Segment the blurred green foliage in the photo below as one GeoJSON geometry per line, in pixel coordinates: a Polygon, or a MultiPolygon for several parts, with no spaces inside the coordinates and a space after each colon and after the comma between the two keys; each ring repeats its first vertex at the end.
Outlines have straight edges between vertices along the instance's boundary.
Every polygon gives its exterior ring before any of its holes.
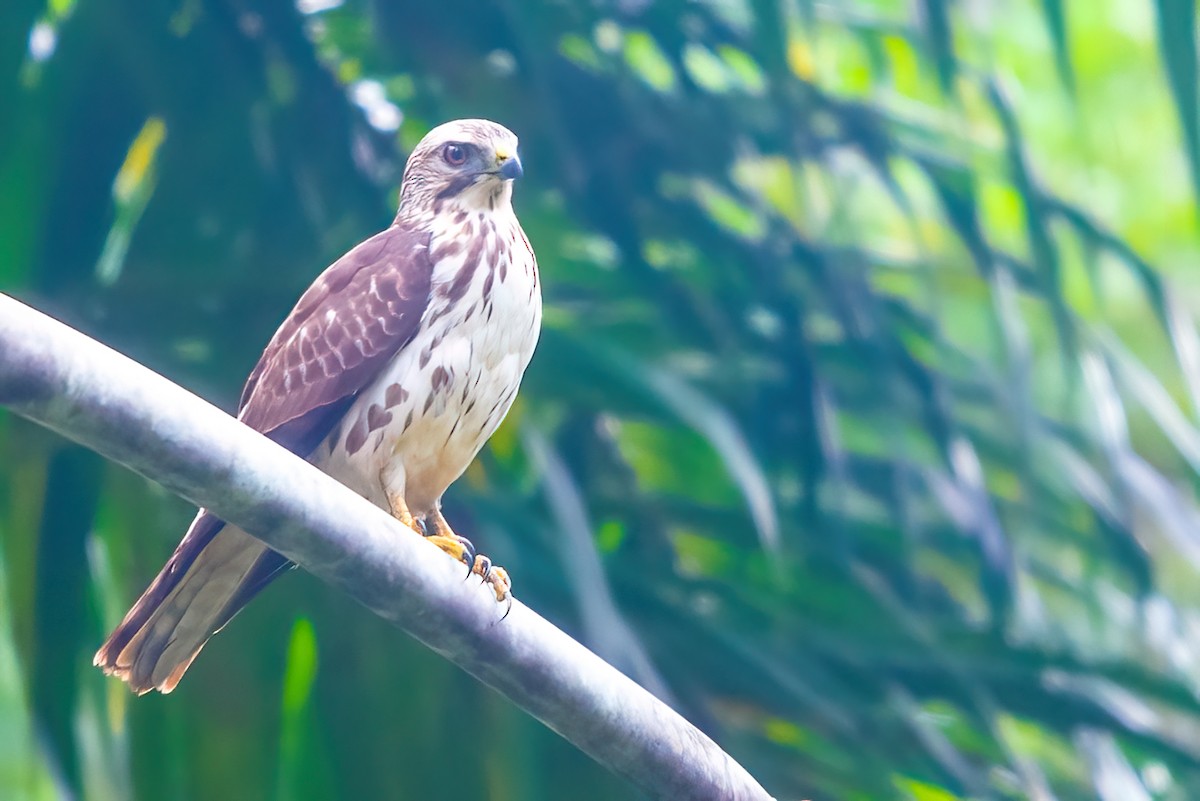
{"type": "MultiPolygon", "coordinates": [[[[8,0],[0,17],[0,284],[228,408],[271,330],[320,268],[390,220],[403,155],[429,127],[450,117],[490,116],[519,133],[527,170],[516,205],[542,264],[548,306],[543,339],[512,417],[448,498],[448,517],[513,574],[519,596],[685,712],[783,799],[1188,799],[1200,797],[1198,415],[1200,411],[1196,194],[1200,179],[1194,3],[1183,0],[1018,0],[1003,4],[884,0],[638,0],[526,3],[184,0],[167,3],[8,0]]],[[[211,644],[173,696],[134,698],[90,667],[90,654],[169,554],[192,511],[164,491],[17,419],[0,417],[0,798],[629,799],[630,790],[494,694],[300,572],[266,593],[211,644]]]]}

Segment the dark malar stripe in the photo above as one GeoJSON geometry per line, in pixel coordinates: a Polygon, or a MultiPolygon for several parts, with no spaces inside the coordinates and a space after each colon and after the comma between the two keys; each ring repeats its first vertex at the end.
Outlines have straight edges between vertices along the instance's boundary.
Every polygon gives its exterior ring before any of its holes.
{"type": "Polygon", "coordinates": [[[451,199],[459,195],[460,193],[474,184],[477,176],[471,174],[467,174],[456,177],[434,197],[435,202],[451,199]]]}

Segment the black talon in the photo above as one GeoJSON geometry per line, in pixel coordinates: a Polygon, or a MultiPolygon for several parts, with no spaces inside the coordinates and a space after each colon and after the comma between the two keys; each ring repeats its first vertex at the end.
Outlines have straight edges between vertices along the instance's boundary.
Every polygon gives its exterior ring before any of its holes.
{"type": "Polygon", "coordinates": [[[510,591],[507,597],[507,603],[506,610],[504,614],[500,619],[500,623],[504,621],[510,613],[513,606],[513,598],[510,591]]]}
{"type": "Polygon", "coordinates": [[[468,572],[467,577],[469,578],[473,570],[476,557],[476,550],[473,544],[469,540],[464,537],[458,537],[458,541],[464,547],[463,560],[468,568],[468,572]]]}
{"type": "Polygon", "coordinates": [[[481,556],[477,559],[482,562],[482,569],[480,573],[482,582],[486,583],[489,576],[490,576],[492,568],[492,561],[486,556],[481,556]]]}

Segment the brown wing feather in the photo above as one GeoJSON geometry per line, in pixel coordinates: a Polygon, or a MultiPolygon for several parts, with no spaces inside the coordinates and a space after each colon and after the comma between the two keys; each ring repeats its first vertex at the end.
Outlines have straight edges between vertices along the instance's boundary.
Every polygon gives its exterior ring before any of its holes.
{"type": "Polygon", "coordinates": [[[349,403],[416,333],[429,298],[432,275],[428,233],[393,227],[360,244],[327,270],[304,295],[268,345],[244,387],[238,415],[241,421],[304,456],[324,438],[349,403]]]}
{"type": "MultiPolygon", "coordinates": [[[[432,277],[428,233],[394,226],[358,245],[326,270],[304,294],[273,337],[245,385],[239,405],[239,419],[304,457],[321,442],[355,398],[416,333],[428,301],[432,277]]],[[[140,649],[153,648],[155,653],[124,654],[123,660],[138,660],[133,671],[120,659],[137,634],[167,612],[164,606],[205,549],[224,528],[224,522],[202,509],[167,564],[97,653],[94,663],[125,679],[139,693],[156,685],[147,676],[161,672],[157,663],[171,643],[163,638],[142,638],[140,649]]],[[[266,549],[229,597],[219,599],[220,607],[207,610],[211,624],[207,634],[193,646],[160,689],[170,690],[207,638],[289,565],[285,557],[266,549]]]]}

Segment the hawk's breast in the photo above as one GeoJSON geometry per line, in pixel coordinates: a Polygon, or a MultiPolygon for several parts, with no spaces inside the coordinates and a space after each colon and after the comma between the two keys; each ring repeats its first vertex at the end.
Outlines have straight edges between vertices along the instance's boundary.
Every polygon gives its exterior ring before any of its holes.
{"type": "Polygon", "coordinates": [[[449,212],[450,225],[434,230],[430,243],[433,271],[431,297],[417,333],[355,401],[343,423],[319,451],[319,466],[386,508],[383,483],[389,491],[401,493],[415,515],[432,510],[449,484],[459,477],[508,413],[536,344],[541,322],[541,302],[536,260],[511,210],[489,214],[449,212]]]}

